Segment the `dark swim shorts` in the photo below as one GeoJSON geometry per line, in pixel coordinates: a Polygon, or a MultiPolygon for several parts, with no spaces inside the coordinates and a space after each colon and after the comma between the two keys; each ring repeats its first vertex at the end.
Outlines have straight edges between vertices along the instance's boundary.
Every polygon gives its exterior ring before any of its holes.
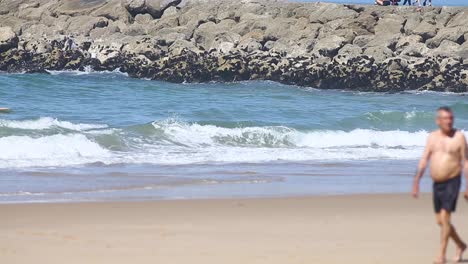
{"type": "Polygon", "coordinates": [[[448,180],[444,182],[435,182],[433,185],[433,195],[434,209],[437,214],[443,209],[449,212],[455,212],[459,193],[461,185],[461,176],[457,176],[448,180]]]}

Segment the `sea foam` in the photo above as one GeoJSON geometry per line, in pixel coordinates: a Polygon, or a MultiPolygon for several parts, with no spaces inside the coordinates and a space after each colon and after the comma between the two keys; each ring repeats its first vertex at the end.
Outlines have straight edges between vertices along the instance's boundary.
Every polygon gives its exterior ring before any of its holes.
{"type": "Polygon", "coordinates": [[[267,126],[225,127],[208,124],[189,123],[171,119],[135,126],[119,128],[93,129],[109,126],[92,124],[79,124],[47,118],[34,121],[10,121],[15,123],[8,123],[8,127],[20,127],[24,129],[35,129],[39,131],[27,135],[0,137],[0,167],[67,166],[91,163],[113,164],[117,163],[132,164],[172,164],[245,163],[285,161],[357,160],[392,159],[416,159],[421,155],[428,132],[423,130],[414,132],[395,130],[381,131],[369,129],[339,130],[300,130],[283,126],[267,126]],[[65,127],[71,131],[56,130],[53,136],[40,131],[53,126],[65,127]],[[94,131],[106,131],[106,133],[94,133],[94,131]]]}
{"type": "Polygon", "coordinates": [[[14,128],[18,129],[33,130],[39,130],[50,129],[56,127],[72,130],[78,131],[82,131],[94,129],[98,129],[107,128],[107,125],[96,124],[74,123],[66,121],[61,121],[57,119],[49,117],[40,117],[42,118],[31,120],[6,120],[4,119],[0,120],[0,127],[14,128]]]}

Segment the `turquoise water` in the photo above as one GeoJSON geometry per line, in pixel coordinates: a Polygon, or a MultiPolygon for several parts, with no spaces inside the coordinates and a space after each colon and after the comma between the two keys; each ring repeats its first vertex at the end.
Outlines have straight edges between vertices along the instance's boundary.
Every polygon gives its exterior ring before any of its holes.
{"type": "Polygon", "coordinates": [[[0,90],[1,106],[11,108],[13,112],[0,115],[0,202],[157,199],[217,197],[365,193],[407,191],[417,159],[421,153],[428,131],[434,129],[433,112],[440,105],[452,106],[457,116],[457,126],[463,129],[468,128],[468,101],[466,95],[413,92],[388,94],[327,91],[283,85],[272,82],[256,82],[192,84],[175,84],[153,81],[131,79],[120,73],[53,72],[53,74],[0,74],[0,90]]]}

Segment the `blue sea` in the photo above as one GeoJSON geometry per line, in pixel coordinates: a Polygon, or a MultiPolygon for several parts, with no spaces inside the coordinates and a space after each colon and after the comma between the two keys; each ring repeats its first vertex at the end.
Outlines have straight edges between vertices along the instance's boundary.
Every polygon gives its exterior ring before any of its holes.
{"type": "MultiPolygon", "coordinates": [[[[468,129],[468,97],[464,94],[426,92],[386,93],[365,93],[334,90],[319,90],[264,81],[226,83],[178,84],[147,80],[132,79],[119,72],[98,73],[88,72],[52,72],[48,74],[0,74],[0,106],[12,108],[11,113],[0,113],[0,203],[176,199],[227,197],[257,197],[348,194],[365,193],[399,193],[409,191],[418,158],[422,152],[428,131],[434,129],[434,109],[441,105],[451,106],[456,114],[458,128],[468,129]]],[[[426,176],[423,186],[425,191],[429,191],[430,181],[426,176]]]]}

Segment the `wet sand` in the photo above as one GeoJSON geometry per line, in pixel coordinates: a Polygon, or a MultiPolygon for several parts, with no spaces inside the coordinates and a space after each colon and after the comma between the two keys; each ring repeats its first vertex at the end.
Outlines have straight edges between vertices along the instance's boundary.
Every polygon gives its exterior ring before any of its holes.
{"type": "MultiPolygon", "coordinates": [[[[146,202],[71,203],[67,204],[22,204],[0,205],[0,258],[2,263],[166,263],[269,263],[431,263],[438,245],[439,230],[434,222],[430,198],[427,194],[417,201],[406,195],[358,195],[319,197],[252,199],[183,200],[146,202]]],[[[468,238],[468,203],[460,199],[458,211],[453,219],[463,238],[468,238]]],[[[449,253],[453,256],[454,248],[451,243],[449,253]]]]}

